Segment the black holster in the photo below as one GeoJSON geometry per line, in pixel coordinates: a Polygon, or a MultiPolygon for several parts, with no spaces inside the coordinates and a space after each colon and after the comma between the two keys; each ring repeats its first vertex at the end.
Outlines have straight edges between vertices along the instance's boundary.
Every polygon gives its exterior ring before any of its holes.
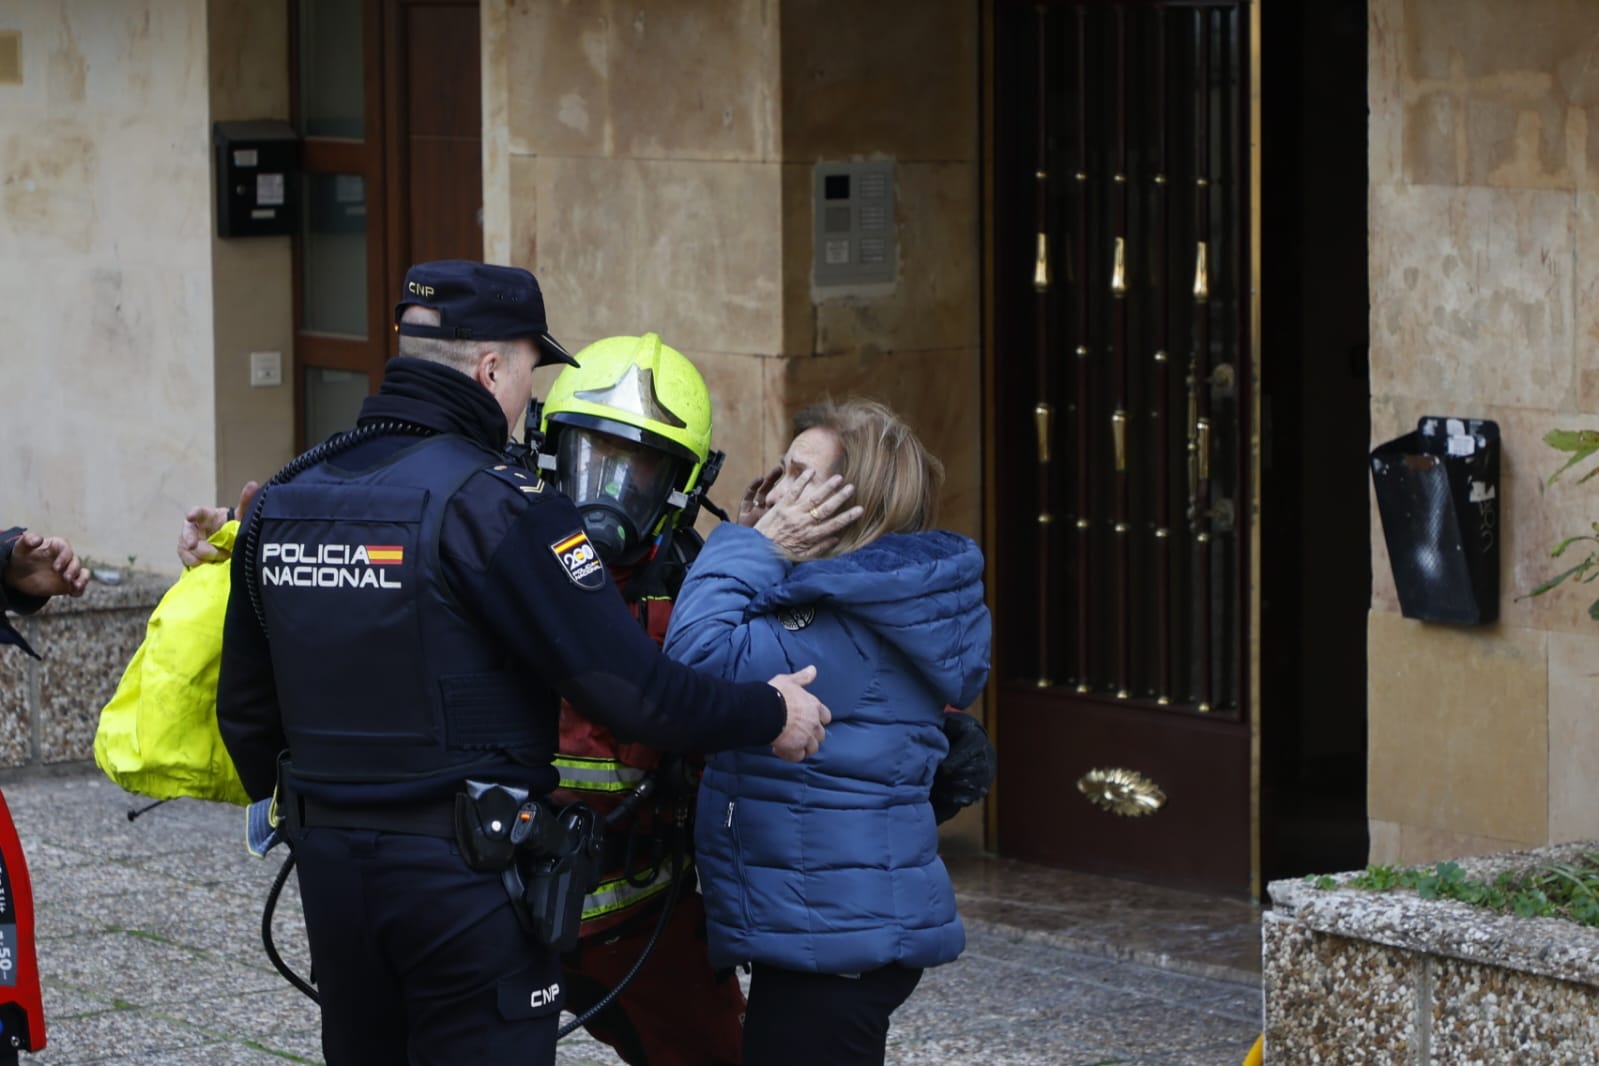
{"type": "Polygon", "coordinates": [[[521,789],[470,781],[456,800],[457,839],[468,864],[475,870],[500,873],[520,924],[541,943],[563,953],[577,943],[585,895],[598,885],[603,843],[603,821],[585,804],[573,803],[556,811],[521,789]]]}

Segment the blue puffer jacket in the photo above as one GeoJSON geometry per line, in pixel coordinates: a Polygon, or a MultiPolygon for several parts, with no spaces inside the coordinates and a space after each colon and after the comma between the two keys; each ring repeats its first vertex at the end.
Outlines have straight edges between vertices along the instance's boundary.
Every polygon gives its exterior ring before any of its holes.
{"type": "Polygon", "coordinates": [[[678,596],[664,650],[675,659],[729,679],[760,680],[815,664],[820,674],[810,689],[834,715],[819,753],[798,764],[781,761],[765,746],[712,755],[700,787],[695,843],[707,914],[711,963],[719,968],[751,960],[811,973],[859,973],[892,963],[921,968],[955,960],[965,944],[950,879],[937,853],[937,833],[929,796],[935,768],[948,750],[940,725],[945,706],[967,707],[987,680],[991,623],[983,600],[981,551],[969,538],[943,531],[888,536],[838,558],[792,564],[761,533],[729,523],[712,533],[678,596]]]}

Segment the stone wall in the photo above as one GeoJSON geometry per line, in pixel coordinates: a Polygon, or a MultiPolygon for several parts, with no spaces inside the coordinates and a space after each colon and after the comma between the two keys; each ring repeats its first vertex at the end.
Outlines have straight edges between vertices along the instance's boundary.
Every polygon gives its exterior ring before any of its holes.
{"type": "Polygon", "coordinates": [[[1592,62],[1599,7],[1584,0],[1374,0],[1369,4],[1371,412],[1373,445],[1414,429],[1420,415],[1478,416],[1498,421],[1503,439],[1501,502],[1502,597],[1498,624],[1468,629],[1402,619],[1375,506],[1371,507],[1374,587],[1369,626],[1369,805],[1372,861],[1415,861],[1599,836],[1599,714],[1599,626],[1586,613],[1597,587],[1576,585],[1533,600],[1524,595],[1555,570],[1548,552],[1562,536],[1584,531],[1599,514],[1599,486],[1544,481],[1560,462],[1540,439],[1552,427],[1599,428],[1599,198],[1599,65],[1592,62]]]}
{"type": "Polygon", "coordinates": [[[170,583],[170,578],[138,572],[116,586],[92,581],[82,598],[57,597],[35,615],[12,618],[17,628],[43,658],[37,661],[16,648],[0,647],[0,768],[11,769],[93,759],[93,740],[101,708],[111,699],[124,670],[143,639],[148,616],[170,583]]]}
{"type": "MultiPolygon", "coordinates": [[[[1358,1062],[1426,1066],[1431,1063],[1536,1062],[1543,1066],[1579,1066],[1599,1059],[1599,930],[1554,918],[1514,918],[1449,900],[1424,900],[1409,892],[1374,893],[1348,889],[1320,890],[1301,882],[1276,882],[1269,886],[1274,908],[1263,916],[1263,988],[1265,995],[1265,1061],[1301,1064],[1358,1062]]],[[[1572,859],[1578,849],[1567,848],[1494,856],[1466,864],[1469,878],[1490,880],[1501,871],[1572,859]]]]}

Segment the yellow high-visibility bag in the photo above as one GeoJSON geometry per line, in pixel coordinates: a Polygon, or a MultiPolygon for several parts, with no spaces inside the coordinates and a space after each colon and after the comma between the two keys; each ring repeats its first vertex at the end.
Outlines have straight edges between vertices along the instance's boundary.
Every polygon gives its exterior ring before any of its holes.
{"type": "MultiPolygon", "coordinates": [[[[126,790],[158,799],[189,797],[246,805],[250,802],[220,735],[215,712],[225,610],[229,594],[231,565],[216,561],[189,568],[159,601],[147,624],[146,635],[123,674],[114,696],[101,712],[94,742],[95,762],[114,782],[126,790]]],[[[240,524],[233,520],[207,539],[219,548],[231,552],[240,524]]]]}

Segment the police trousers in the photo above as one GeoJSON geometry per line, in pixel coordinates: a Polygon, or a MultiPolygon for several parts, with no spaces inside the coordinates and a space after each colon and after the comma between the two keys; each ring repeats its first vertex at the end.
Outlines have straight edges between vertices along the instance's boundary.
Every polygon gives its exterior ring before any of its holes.
{"type": "Polygon", "coordinates": [[[310,826],[297,831],[292,843],[315,977],[321,1001],[326,1066],[459,1066],[462,1062],[482,1066],[551,1066],[564,996],[558,957],[521,928],[498,874],[471,871],[453,841],[442,837],[310,826]]]}

